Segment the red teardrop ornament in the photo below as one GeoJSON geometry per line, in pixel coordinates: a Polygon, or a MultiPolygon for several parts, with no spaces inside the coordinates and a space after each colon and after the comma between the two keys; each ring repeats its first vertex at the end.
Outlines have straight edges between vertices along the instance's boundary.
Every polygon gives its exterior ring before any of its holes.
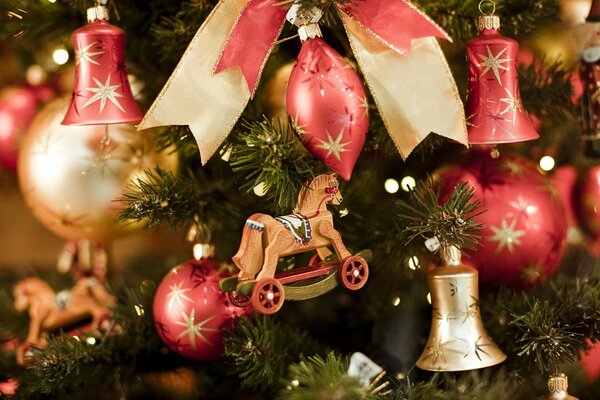
{"type": "Polygon", "coordinates": [[[350,64],[339,54],[319,38],[305,40],[289,80],[286,99],[287,111],[303,141],[304,146],[314,155],[344,179],[349,180],[365,140],[369,124],[368,105],[364,85],[350,64]]]}

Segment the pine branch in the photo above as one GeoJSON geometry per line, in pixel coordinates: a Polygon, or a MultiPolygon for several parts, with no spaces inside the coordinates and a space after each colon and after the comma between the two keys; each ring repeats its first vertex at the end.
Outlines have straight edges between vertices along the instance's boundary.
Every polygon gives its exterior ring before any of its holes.
{"type": "Polygon", "coordinates": [[[527,293],[506,290],[499,293],[497,297],[485,301],[482,307],[488,317],[490,332],[494,332],[502,347],[508,354],[516,368],[525,368],[529,365],[534,366],[543,374],[556,371],[561,364],[577,361],[580,350],[587,350],[588,346],[585,337],[597,342],[600,338],[600,281],[583,281],[577,278],[561,278],[549,285],[542,285],[527,293]]]}
{"type": "Polygon", "coordinates": [[[528,66],[521,66],[519,70],[519,83],[525,109],[534,114],[541,120],[549,125],[560,123],[567,117],[574,118],[576,111],[576,107],[572,100],[573,92],[573,88],[570,82],[572,71],[565,70],[563,65],[559,60],[548,64],[546,60],[542,59],[534,62],[528,66]]]}
{"type": "Polygon", "coordinates": [[[258,316],[254,318],[239,319],[235,330],[225,337],[225,355],[231,366],[232,373],[239,376],[243,387],[257,390],[264,393],[270,393],[277,390],[277,386],[283,377],[287,366],[299,360],[301,354],[315,354],[324,350],[323,346],[309,337],[307,333],[286,325],[264,316],[258,316]]]}
{"type": "Polygon", "coordinates": [[[473,250],[478,243],[477,231],[483,226],[476,222],[476,217],[484,211],[477,211],[481,205],[480,200],[472,201],[475,188],[468,188],[465,183],[458,184],[448,199],[442,205],[439,188],[435,189],[433,181],[419,182],[411,192],[408,200],[399,200],[396,204],[397,218],[399,223],[405,225],[400,241],[407,244],[415,239],[437,237],[443,247],[454,246],[473,250]]]}
{"type": "Polygon", "coordinates": [[[347,375],[348,363],[330,351],[325,359],[318,356],[305,357],[299,363],[290,365],[288,369],[287,386],[280,393],[280,398],[288,400],[325,400],[334,399],[357,400],[371,400],[379,398],[363,387],[358,378],[347,375]]]}
{"type": "Polygon", "coordinates": [[[161,225],[163,222],[167,222],[174,229],[185,225],[196,215],[200,213],[202,196],[197,186],[190,180],[175,177],[170,171],[157,167],[153,170],[147,170],[144,178],[138,178],[129,185],[121,200],[126,207],[120,212],[119,219],[123,222],[143,222],[145,228],[161,225]]]}
{"type": "Polygon", "coordinates": [[[262,187],[265,199],[270,202],[270,208],[274,211],[279,213],[289,211],[296,205],[297,195],[302,186],[311,178],[317,175],[323,168],[300,144],[296,139],[290,124],[283,123],[276,119],[270,122],[266,119],[259,122],[247,122],[243,124],[245,131],[238,133],[236,140],[231,146],[231,165],[234,172],[244,172],[246,183],[241,187],[249,191],[258,186],[262,187]]]}
{"type": "Polygon", "coordinates": [[[523,380],[503,369],[489,368],[484,370],[478,370],[455,374],[449,373],[436,373],[431,379],[424,381],[402,383],[394,399],[399,400],[470,400],[525,399],[521,385],[523,380]]]}

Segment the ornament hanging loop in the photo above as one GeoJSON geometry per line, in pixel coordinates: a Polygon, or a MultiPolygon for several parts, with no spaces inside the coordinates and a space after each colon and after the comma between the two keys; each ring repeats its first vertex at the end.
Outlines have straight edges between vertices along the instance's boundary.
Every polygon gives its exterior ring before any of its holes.
{"type": "Polygon", "coordinates": [[[500,18],[495,15],[496,7],[495,3],[490,0],[481,0],[478,7],[481,14],[478,21],[478,27],[480,31],[489,30],[500,30],[500,18]],[[491,5],[491,13],[487,13],[483,11],[484,5],[487,4],[491,5]]]}
{"type": "Polygon", "coordinates": [[[495,3],[491,0],[481,0],[479,3],[478,8],[480,12],[482,15],[491,16],[495,14],[496,7],[495,3]],[[483,11],[483,7],[486,3],[487,4],[491,5],[492,9],[491,13],[486,13],[483,11]]]}

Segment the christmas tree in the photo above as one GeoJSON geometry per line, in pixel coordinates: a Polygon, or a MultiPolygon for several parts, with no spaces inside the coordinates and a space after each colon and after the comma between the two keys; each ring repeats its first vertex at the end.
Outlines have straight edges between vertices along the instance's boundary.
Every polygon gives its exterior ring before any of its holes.
{"type": "Polygon", "coordinates": [[[0,398],[182,399],[532,399],[600,398],[600,276],[597,268],[600,221],[598,57],[600,2],[568,0],[427,1],[385,0],[183,0],[177,1],[3,0],[1,12],[0,182],[3,194],[0,305],[0,398]]]}

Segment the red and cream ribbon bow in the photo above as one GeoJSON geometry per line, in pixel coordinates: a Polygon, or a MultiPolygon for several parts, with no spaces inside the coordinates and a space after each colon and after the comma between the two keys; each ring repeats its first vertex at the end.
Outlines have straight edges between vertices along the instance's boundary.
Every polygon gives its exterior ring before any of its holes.
{"type": "MultiPolygon", "coordinates": [[[[429,133],[433,132],[464,144],[468,144],[463,106],[450,70],[436,38],[450,39],[447,34],[426,15],[407,0],[357,0],[337,8],[356,58],[388,131],[402,156],[406,157],[429,133]]],[[[280,34],[285,22],[286,10],[275,0],[221,0],[200,28],[164,87],[138,128],[142,129],[167,125],[189,125],[198,144],[202,161],[206,163],[226,138],[255,92],[264,66],[280,34]]]]}

